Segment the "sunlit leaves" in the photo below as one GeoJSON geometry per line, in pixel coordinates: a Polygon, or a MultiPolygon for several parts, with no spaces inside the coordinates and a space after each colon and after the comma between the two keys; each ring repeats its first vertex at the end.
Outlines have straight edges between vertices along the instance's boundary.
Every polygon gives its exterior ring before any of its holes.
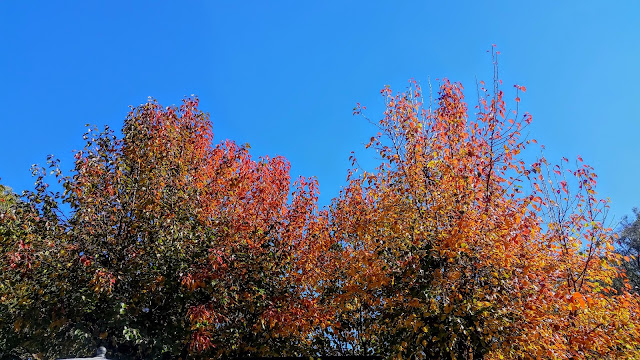
{"type": "MultiPolygon", "coordinates": [[[[376,172],[350,172],[349,184],[332,204],[332,236],[343,245],[340,255],[344,268],[338,274],[340,287],[330,292],[342,325],[334,338],[339,346],[357,350],[359,354],[379,353],[391,356],[426,358],[527,358],[632,358],[638,355],[638,298],[610,287],[619,274],[620,257],[614,252],[612,231],[604,225],[608,203],[596,197],[594,172],[579,156],[573,169],[565,158],[559,165],[550,165],[544,157],[528,165],[521,154],[534,141],[522,138],[522,131],[531,121],[531,115],[508,111],[498,78],[489,90],[480,82],[478,105],[470,117],[461,86],[443,79],[436,103],[425,103],[420,85],[413,81],[405,92],[394,95],[388,86],[381,91],[387,108],[378,124],[379,132],[366,146],[378,152],[382,160],[376,172]]],[[[516,85],[516,104],[526,87],[516,85]]]]}
{"type": "Polygon", "coordinates": [[[312,332],[327,325],[328,313],[318,299],[316,284],[322,281],[333,264],[327,256],[327,213],[317,207],[318,186],[316,180],[300,178],[290,189],[289,164],[283,157],[252,159],[247,149],[228,140],[215,145],[209,116],[198,109],[198,99],[187,98],[180,106],[166,108],[152,101],[132,109],[127,117],[120,137],[107,128],[102,133],[91,127],[85,136],[88,145],[76,154],[72,177],[62,179],[65,195],[49,194],[39,168],[37,190],[23,202],[2,190],[2,265],[4,271],[0,291],[3,309],[10,309],[2,323],[5,345],[15,341],[31,352],[41,351],[53,357],[92,350],[104,343],[118,357],[200,356],[295,355],[309,352],[312,332]],[[61,200],[71,205],[70,219],[58,219],[57,203],[61,200]],[[37,334],[48,335],[46,342],[27,342],[37,334]],[[66,338],[71,332],[77,339],[66,338]]]}

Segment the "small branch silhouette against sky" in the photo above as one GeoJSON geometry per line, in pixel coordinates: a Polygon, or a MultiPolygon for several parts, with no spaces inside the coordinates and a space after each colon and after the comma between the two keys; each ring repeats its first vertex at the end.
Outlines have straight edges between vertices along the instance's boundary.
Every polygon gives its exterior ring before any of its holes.
{"type": "MultiPolygon", "coordinates": [[[[462,83],[472,104],[477,80],[492,81],[491,56],[485,52],[497,43],[505,98],[516,98],[515,84],[526,86],[527,94],[521,94],[520,111],[532,113],[531,136],[545,146],[545,157],[554,162],[579,155],[599,173],[599,195],[611,198],[611,214],[615,223],[640,203],[636,182],[640,175],[640,144],[636,139],[640,129],[637,108],[640,98],[640,22],[640,5],[629,0],[612,3],[589,1],[545,2],[430,2],[334,1],[312,2],[274,1],[218,2],[104,2],[0,2],[0,37],[3,51],[0,59],[1,107],[0,182],[19,192],[34,185],[28,168],[35,163],[44,164],[49,153],[61,159],[63,169],[72,168],[72,150],[82,148],[86,123],[119,129],[131,105],[138,106],[151,96],[164,105],[179,104],[185,96],[198,95],[202,109],[211,113],[216,141],[229,138],[241,143],[250,143],[253,157],[282,155],[291,161],[293,176],[317,176],[320,184],[320,202],[327,205],[344,184],[351,150],[361,155],[372,126],[351,112],[357,102],[367,106],[366,116],[377,122],[384,106],[379,90],[387,84],[400,91],[412,77],[425,86],[445,77],[462,83]]],[[[358,158],[367,167],[366,154],[358,158]]]]}

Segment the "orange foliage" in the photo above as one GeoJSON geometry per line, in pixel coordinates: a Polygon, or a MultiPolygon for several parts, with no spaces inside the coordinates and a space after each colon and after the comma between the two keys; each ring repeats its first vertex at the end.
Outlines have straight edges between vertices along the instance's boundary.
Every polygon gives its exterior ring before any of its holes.
{"type": "MultiPolygon", "coordinates": [[[[521,152],[534,141],[522,138],[521,131],[531,120],[531,115],[508,111],[497,78],[490,91],[481,86],[475,119],[470,118],[461,85],[443,80],[436,104],[426,103],[420,86],[414,80],[405,92],[394,96],[388,87],[381,91],[387,107],[378,125],[380,131],[367,146],[377,151],[382,161],[375,172],[350,172],[349,183],[332,205],[332,237],[344,246],[339,255],[343,260],[339,275],[340,289],[327,289],[341,320],[358,319],[337,331],[337,339],[362,353],[379,353],[395,357],[442,358],[572,358],[638,358],[640,354],[639,299],[624,291],[619,293],[612,288],[612,281],[620,276],[619,257],[614,251],[613,231],[604,225],[607,203],[595,196],[596,175],[578,158],[575,171],[549,165],[544,157],[527,166],[521,152]]],[[[523,92],[527,89],[516,85],[517,91],[523,92]]]]}

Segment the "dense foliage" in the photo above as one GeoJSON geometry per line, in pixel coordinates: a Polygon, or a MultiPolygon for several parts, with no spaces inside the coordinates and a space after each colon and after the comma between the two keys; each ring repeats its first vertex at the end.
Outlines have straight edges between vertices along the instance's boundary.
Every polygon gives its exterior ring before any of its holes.
{"type": "Polygon", "coordinates": [[[633,212],[634,212],[635,219],[630,219],[627,217],[623,218],[621,229],[619,232],[620,249],[618,250],[623,257],[623,261],[622,263],[628,277],[631,286],[631,290],[637,294],[640,294],[640,210],[636,208],[633,212]]]}
{"type": "Polygon", "coordinates": [[[595,195],[596,175],[579,158],[571,168],[566,158],[557,166],[542,158],[526,164],[521,152],[534,141],[520,136],[532,116],[518,113],[519,94],[526,89],[516,85],[515,112],[507,109],[498,79],[487,89],[481,84],[477,108],[468,110],[461,85],[443,80],[435,103],[426,102],[419,85],[413,81],[404,93],[394,95],[389,87],[382,90],[386,109],[368,146],[379,153],[380,163],[375,171],[350,170],[346,187],[326,210],[317,206],[318,185],[314,179],[299,178],[290,189],[289,163],[281,157],[252,160],[247,148],[226,140],[216,145],[208,116],[199,110],[197,99],[186,99],[181,106],[165,108],[153,101],[133,109],[125,121],[121,138],[108,129],[86,133],[87,146],[76,154],[72,176],[63,176],[52,158],[48,169],[35,168],[36,188],[20,198],[3,186],[0,199],[0,358],[40,358],[86,355],[102,344],[118,359],[325,355],[380,355],[390,358],[483,358],[616,359],[640,357],[640,306],[620,264],[631,261],[614,250],[615,233],[604,225],[607,203],[595,195]],[[65,188],[62,194],[50,192],[45,174],[52,173],[65,188]]]}

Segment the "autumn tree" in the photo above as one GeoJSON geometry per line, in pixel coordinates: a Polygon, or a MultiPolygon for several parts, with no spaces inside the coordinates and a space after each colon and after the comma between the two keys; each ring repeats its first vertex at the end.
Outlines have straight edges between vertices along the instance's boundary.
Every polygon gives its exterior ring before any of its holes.
{"type": "Polygon", "coordinates": [[[181,106],[165,108],[152,101],[131,110],[119,138],[108,128],[99,133],[93,128],[85,135],[87,146],[77,153],[72,177],[63,177],[55,170],[66,191],[62,194],[51,194],[41,175],[38,179],[37,191],[3,211],[2,223],[3,259],[2,295],[3,323],[7,343],[22,353],[51,357],[91,352],[98,345],[105,345],[119,358],[159,358],[301,354],[308,350],[312,330],[327,321],[313,286],[322,273],[325,230],[327,215],[317,207],[318,184],[312,179],[299,178],[291,190],[288,161],[280,157],[252,160],[247,148],[228,141],[215,145],[209,116],[198,109],[197,99],[186,99],[181,106]],[[72,209],[68,219],[59,216],[60,201],[72,209]]]}
{"type": "MultiPolygon", "coordinates": [[[[566,159],[555,167],[543,157],[528,164],[522,152],[535,141],[524,138],[521,131],[531,122],[531,115],[519,113],[518,103],[525,87],[515,86],[515,109],[508,110],[499,78],[489,85],[478,84],[479,99],[472,116],[465,101],[462,85],[443,80],[435,103],[426,102],[420,85],[413,80],[402,94],[393,94],[388,86],[381,91],[386,107],[382,120],[374,123],[380,130],[366,146],[375,150],[381,159],[376,171],[364,172],[356,167],[349,175],[349,184],[331,206],[331,228],[334,241],[344,245],[336,257],[344,259],[336,282],[324,290],[336,310],[338,322],[328,332],[337,350],[402,358],[638,358],[638,300],[627,292],[628,284],[618,293],[612,286],[621,257],[614,251],[612,230],[603,224],[608,202],[598,199],[595,191],[596,175],[579,157],[571,170],[566,159]]],[[[365,107],[357,106],[355,113],[361,113],[365,107]]]]}

